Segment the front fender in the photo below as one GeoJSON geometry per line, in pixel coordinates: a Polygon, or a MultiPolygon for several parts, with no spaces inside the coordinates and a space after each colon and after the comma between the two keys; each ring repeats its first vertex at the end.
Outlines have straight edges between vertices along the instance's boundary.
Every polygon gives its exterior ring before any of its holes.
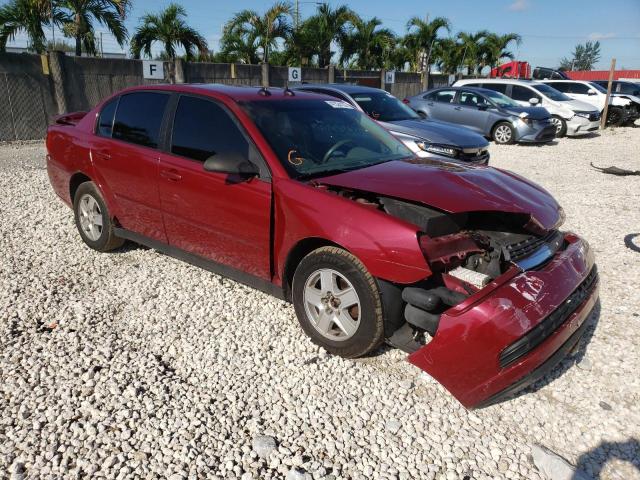
{"type": "Polygon", "coordinates": [[[276,269],[276,280],[283,281],[285,263],[290,250],[301,241],[310,238],[324,239],[342,246],[358,258],[373,276],[396,283],[413,283],[428,277],[431,273],[417,240],[417,227],[378,210],[300,182],[288,179],[274,179],[274,261],[276,269]]]}

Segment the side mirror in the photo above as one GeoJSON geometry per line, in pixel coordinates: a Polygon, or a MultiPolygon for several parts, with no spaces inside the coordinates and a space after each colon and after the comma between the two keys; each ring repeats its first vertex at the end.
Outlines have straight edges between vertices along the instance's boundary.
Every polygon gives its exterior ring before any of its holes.
{"type": "Polygon", "coordinates": [[[590,88],[587,93],[587,94],[591,96],[592,95],[596,95],[596,93],[597,93],[595,89],[590,88]]]}
{"type": "Polygon", "coordinates": [[[529,103],[534,106],[539,104],[540,102],[539,98],[533,97],[529,99],[529,103]]]}
{"type": "Polygon", "coordinates": [[[216,153],[205,160],[203,167],[205,171],[217,173],[247,177],[259,176],[259,170],[257,166],[249,161],[237,152],[229,152],[227,153],[216,153]]]}

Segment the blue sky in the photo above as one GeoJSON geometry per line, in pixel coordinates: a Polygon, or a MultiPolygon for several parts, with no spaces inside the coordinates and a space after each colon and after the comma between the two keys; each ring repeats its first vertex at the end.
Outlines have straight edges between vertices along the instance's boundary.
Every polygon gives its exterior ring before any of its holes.
{"type": "MultiPolygon", "coordinates": [[[[600,40],[602,55],[598,68],[608,68],[611,57],[616,57],[618,67],[640,69],[640,0],[497,0],[449,0],[445,1],[427,0],[361,0],[348,2],[328,0],[332,6],[347,4],[365,18],[376,16],[382,20],[387,27],[399,34],[404,34],[407,20],[412,16],[444,16],[450,20],[453,27],[452,34],[460,30],[471,31],[487,29],[501,33],[514,32],[521,34],[523,38],[522,46],[512,48],[518,59],[529,61],[532,65],[557,66],[561,57],[569,55],[576,43],[594,39],[600,40]]],[[[222,25],[237,11],[248,8],[261,12],[271,3],[257,0],[240,0],[233,2],[225,2],[201,0],[181,0],[181,4],[187,9],[189,23],[205,35],[213,49],[217,51],[222,25]]],[[[133,0],[134,6],[127,23],[130,33],[134,31],[138,19],[143,13],[158,11],[170,1],[146,0],[133,0]]],[[[304,1],[299,3],[302,18],[313,13],[316,2],[304,1]]],[[[104,40],[105,51],[121,51],[113,39],[105,33],[104,40]]],[[[20,35],[13,44],[20,46],[26,45],[24,36],[20,35]]]]}

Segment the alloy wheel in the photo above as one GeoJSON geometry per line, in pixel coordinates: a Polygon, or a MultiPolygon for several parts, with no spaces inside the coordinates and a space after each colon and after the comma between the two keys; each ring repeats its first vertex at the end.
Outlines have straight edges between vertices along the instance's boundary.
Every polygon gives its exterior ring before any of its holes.
{"type": "Polygon", "coordinates": [[[361,307],[358,295],[354,287],[345,276],[333,269],[320,269],[315,271],[310,275],[305,283],[304,292],[304,307],[306,315],[315,329],[324,337],[334,341],[343,341],[352,337],[357,331],[360,319],[361,307]]]}
{"type": "Polygon", "coordinates": [[[506,125],[499,125],[496,129],[494,134],[495,138],[498,143],[508,143],[511,139],[512,133],[510,128],[506,125]]]}
{"type": "Polygon", "coordinates": [[[559,118],[553,117],[551,117],[551,121],[552,125],[554,125],[556,129],[556,135],[559,135],[563,127],[562,122],[559,118]]]}
{"type": "Polygon", "coordinates": [[[80,199],[78,206],[79,210],[79,220],[82,230],[89,240],[96,242],[102,234],[103,225],[102,214],[99,204],[94,197],[88,194],[84,194],[80,199]]]}

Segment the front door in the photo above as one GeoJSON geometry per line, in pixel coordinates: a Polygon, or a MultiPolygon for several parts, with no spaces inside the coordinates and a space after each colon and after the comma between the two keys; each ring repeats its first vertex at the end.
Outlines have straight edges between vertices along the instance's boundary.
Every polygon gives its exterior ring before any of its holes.
{"type": "Polygon", "coordinates": [[[270,258],[271,182],[264,162],[236,119],[228,109],[216,101],[195,96],[180,95],[173,120],[169,152],[161,154],[160,160],[159,187],[165,226],[170,245],[199,256],[267,280],[271,279],[270,258]],[[261,172],[260,177],[246,178],[205,171],[203,167],[205,160],[213,155],[235,153],[258,165],[261,172]]]}
{"type": "Polygon", "coordinates": [[[91,143],[91,157],[98,175],[98,179],[115,203],[114,212],[120,225],[124,228],[165,243],[167,239],[165,234],[158,191],[159,143],[161,126],[165,110],[168,103],[169,94],[158,92],[136,92],[123,95],[106,104],[100,114],[96,134],[91,143]]]}
{"type": "Polygon", "coordinates": [[[457,123],[461,124],[481,134],[485,134],[485,128],[489,115],[486,108],[482,111],[480,107],[488,103],[482,96],[472,91],[463,90],[459,93],[457,108],[456,110],[458,117],[457,123]]]}

